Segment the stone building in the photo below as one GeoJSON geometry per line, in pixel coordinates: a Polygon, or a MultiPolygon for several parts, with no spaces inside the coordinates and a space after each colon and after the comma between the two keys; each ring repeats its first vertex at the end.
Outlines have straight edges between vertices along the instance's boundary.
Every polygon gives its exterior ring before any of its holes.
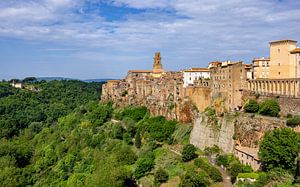
{"type": "Polygon", "coordinates": [[[253,59],[252,63],[253,65],[253,79],[267,79],[269,78],[270,68],[269,69],[270,65],[270,59],[268,58],[262,57],[264,58],[257,58],[253,59]]]}
{"type": "Polygon", "coordinates": [[[194,81],[201,78],[208,79],[210,79],[210,72],[208,68],[190,68],[192,69],[183,70],[183,75],[184,87],[190,86],[194,86],[194,81]]]}
{"type": "Polygon", "coordinates": [[[254,76],[254,80],[248,81],[248,90],[256,94],[271,96],[294,97],[298,98],[300,95],[300,48],[297,48],[297,41],[291,40],[280,40],[276,41],[270,42],[270,59],[254,59],[253,62],[254,76]]]}
{"type": "Polygon", "coordinates": [[[297,47],[297,41],[291,40],[277,40],[279,41],[274,41],[270,42],[270,73],[269,78],[272,79],[283,79],[296,78],[300,78],[300,65],[296,54],[291,51],[295,50],[297,47]]]}
{"type": "Polygon", "coordinates": [[[243,164],[251,166],[251,168],[255,171],[262,169],[262,164],[259,158],[258,157],[258,153],[259,149],[258,148],[254,148],[239,146],[235,146],[234,150],[234,154],[240,161],[243,164]]]}
{"type": "Polygon", "coordinates": [[[213,62],[209,65],[211,73],[211,78],[212,100],[219,99],[223,104],[223,105],[227,111],[239,110],[243,106],[242,99],[242,92],[247,86],[247,80],[252,78],[248,76],[251,75],[251,66],[247,65],[242,62],[236,62],[227,61],[223,62],[213,62]]]}

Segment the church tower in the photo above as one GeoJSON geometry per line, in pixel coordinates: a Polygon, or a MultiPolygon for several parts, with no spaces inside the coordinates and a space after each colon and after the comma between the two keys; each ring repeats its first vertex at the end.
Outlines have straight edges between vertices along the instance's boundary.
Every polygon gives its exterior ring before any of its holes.
{"type": "Polygon", "coordinates": [[[160,52],[156,52],[155,54],[153,68],[153,77],[157,78],[161,77],[161,76],[164,71],[162,66],[160,52]]]}

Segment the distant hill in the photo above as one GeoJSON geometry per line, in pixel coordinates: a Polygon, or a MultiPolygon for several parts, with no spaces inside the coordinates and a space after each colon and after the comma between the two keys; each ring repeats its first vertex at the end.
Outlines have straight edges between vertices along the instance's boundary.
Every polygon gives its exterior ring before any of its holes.
{"type": "Polygon", "coordinates": [[[69,78],[61,77],[37,77],[37,81],[41,81],[44,80],[48,82],[55,80],[80,80],[78,79],[69,78]]]}
{"type": "Polygon", "coordinates": [[[111,79],[86,79],[88,80],[83,80],[81,81],[88,82],[105,82],[109,80],[113,80],[111,79]]]}
{"type": "Polygon", "coordinates": [[[48,82],[55,80],[79,80],[85,82],[105,82],[109,80],[113,80],[109,78],[105,79],[91,79],[83,80],[71,78],[61,77],[37,77],[37,80],[40,81],[44,80],[48,82]]]}

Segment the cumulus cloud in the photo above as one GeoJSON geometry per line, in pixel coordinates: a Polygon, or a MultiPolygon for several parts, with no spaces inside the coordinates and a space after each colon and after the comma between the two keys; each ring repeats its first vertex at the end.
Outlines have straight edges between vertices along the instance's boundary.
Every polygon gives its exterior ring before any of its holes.
{"type": "MultiPolygon", "coordinates": [[[[179,66],[186,67],[197,64],[204,67],[208,61],[217,59],[248,60],[255,56],[268,56],[268,41],[289,38],[299,40],[300,32],[300,1],[287,0],[283,1],[273,0],[178,0],[30,0],[26,1],[20,0],[0,1],[0,37],[13,37],[25,40],[45,42],[49,41],[64,44],[68,48],[75,48],[96,49],[102,52],[106,50],[113,64],[123,61],[115,56],[120,56],[125,60],[138,64],[141,59],[146,59],[145,54],[158,50],[163,51],[166,59],[173,62],[166,65],[172,70],[179,66]],[[102,12],[103,4],[121,9],[131,9],[122,13],[120,18],[109,20],[102,12]],[[135,14],[129,10],[141,10],[135,14]]],[[[83,51],[82,55],[90,54],[83,51]]],[[[78,56],[78,52],[74,56],[78,56]]]]}

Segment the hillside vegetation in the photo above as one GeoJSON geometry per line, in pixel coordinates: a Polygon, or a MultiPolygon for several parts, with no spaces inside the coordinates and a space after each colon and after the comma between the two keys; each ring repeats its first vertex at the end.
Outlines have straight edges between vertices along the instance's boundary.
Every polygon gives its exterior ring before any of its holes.
{"type": "MultiPolygon", "coordinates": [[[[40,82],[32,83],[36,91],[31,91],[27,89],[17,89],[10,87],[8,83],[1,83],[0,101],[1,115],[0,128],[1,132],[0,149],[0,186],[112,186],[135,186],[139,183],[148,186],[156,186],[165,182],[182,186],[207,186],[221,180],[220,173],[215,168],[213,174],[199,165],[194,163],[193,159],[197,156],[195,152],[183,153],[194,155],[187,161],[181,157],[182,146],[188,146],[188,140],[191,126],[168,120],[161,116],[151,117],[146,107],[128,107],[124,109],[114,109],[110,103],[102,104],[98,102],[100,85],[75,81],[53,81],[48,83],[40,82]]],[[[206,159],[199,158],[202,163],[206,163],[206,168],[213,168],[206,159]]]]}

